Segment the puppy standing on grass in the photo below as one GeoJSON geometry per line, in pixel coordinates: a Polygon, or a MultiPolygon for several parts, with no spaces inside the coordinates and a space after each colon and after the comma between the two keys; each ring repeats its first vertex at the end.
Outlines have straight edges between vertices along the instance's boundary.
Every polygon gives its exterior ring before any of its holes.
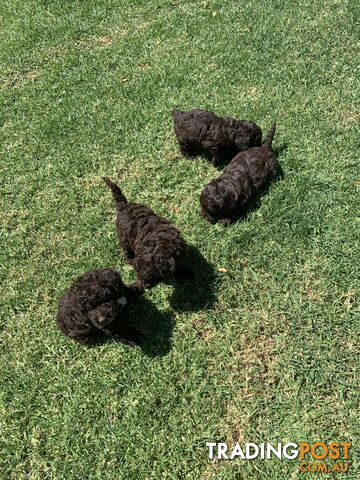
{"type": "Polygon", "coordinates": [[[169,221],[158,215],[148,207],[141,204],[128,202],[118,186],[106,177],[102,178],[112,192],[117,207],[117,233],[128,260],[133,266],[137,273],[138,283],[141,288],[150,288],[176,274],[181,269],[179,264],[185,252],[185,243],[179,232],[169,221]]]}
{"type": "Polygon", "coordinates": [[[276,127],[275,122],[269,131],[267,136],[260,147],[254,147],[247,150],[236,155],[218,178],[211,181],[203,190],[200,196],[201,210],[201,215],[211,222],[220,222],[226,225],[231,223],[236,217],[241,215],[242,211],[248,204],[279,172],[279,167],[277,159],[273,152],[271,147],[276,127]]]}
{"type": "Polygon", "coordinates": [[[136,286],[126,286],[117,272],[111,269],[90,270],[77,279],[59,301],[57,320],[58,325],[63,333],[82,344],[95,344],[100,336],[107,335],[124,343],[132,345],[140,343],[141,335],[126,323],[125,313],[127,308],[143,291],[136,286]]]}
{"type": "Polygon", "coordinates": [[[254,122],[243,120],[238,121],[230,117],[220,117],[209,111],[203,110],[194,110],[187,112],[173,110],[172,114],[173,116],[176,136],[180,146],[180,150],[183,155],[189,157],[193,157],[203,154],[207,155],[215,166],[223,162],[227,162],[239,152],[254,146],[260,146],[262,137],[262,131],[254,122]]]}

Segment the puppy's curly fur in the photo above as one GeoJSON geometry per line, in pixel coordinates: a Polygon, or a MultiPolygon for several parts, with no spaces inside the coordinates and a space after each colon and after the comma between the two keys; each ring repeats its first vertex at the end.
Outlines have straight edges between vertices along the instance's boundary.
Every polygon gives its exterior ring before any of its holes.
{"type": "Polygon", "coordinates": [[[71,338],[83,344],[95,344],[103,335],[108,335],[119,341],[129,344],[136,344],[140,342],[142,336],[135,330],[126,324],[126,309],[143,291],[136,286],[127,286],[123,283],[119,273],[112,269],[90,270],[78,278],[59,300],[57,318],[58,325],[62,332],[71,338]]]}
{"type": "Polygon", "coordinates": [[[216,179],[212,180],[203,190],[200,196],[201,210],[201,215],[209,221],[214,222],[218,221],[224,224],[228,224],[238,216],[241,215],[243,209],[279,172],[279,167],[277,159],[272,151],[271,147],[276,127],[275,122],[269,131],[267,136],[260,147],[253,147],[246,151],[238,153],[224,170],[222,174],[216,179]]]}
{"type": "Polygon", "coordinates": [[[220,117],[209,111],[203,110],[194,110],[187,112],[173,110],[172,114],[173,116],[176,136],[180,146],[180,150],[183,155],[189,157],[194,157],[198,155],[204,154],[209,157],[215,166],[221,163],[227,162],[239,152],[254,146],[261,146],[262,131],[254,122],[245,120],[239,120],[229,117],[220,117]]]}
{"type": "Polygon", "coordinates": [[[150,288],[174,275],[180,267],[179,262],[185,253],[186,245],[179,232],[169,221],[158,215],[148,207],[141,204],[128,202],[117,185],[107,178],[102,178],[111,190],[116,204],[117,212],[117,231],[120,243],[124,250],[128,260],[133,266],[137,273],[138,283],[142,288],[150,288]]]}

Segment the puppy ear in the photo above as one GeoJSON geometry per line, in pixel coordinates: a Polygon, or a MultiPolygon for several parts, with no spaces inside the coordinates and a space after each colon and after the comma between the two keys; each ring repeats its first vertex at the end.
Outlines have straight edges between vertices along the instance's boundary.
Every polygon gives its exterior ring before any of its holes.
{"type": "Polygon", "coordinates": [[[94,284],[87,285],[78,292],[77,293],[77,301],[81,306],[87,310],[92,309],[96,304],[98,299],[102,297],[103,293],[103,288],[96,283],[92,283],[94,284]]]}

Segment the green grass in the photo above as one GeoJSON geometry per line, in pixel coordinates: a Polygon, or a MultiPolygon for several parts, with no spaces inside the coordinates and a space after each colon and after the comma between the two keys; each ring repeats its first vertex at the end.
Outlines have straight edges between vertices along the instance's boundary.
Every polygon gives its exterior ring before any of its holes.
{"type": "Polygon", "coordinates": [[[0,9],[0,149],[2,217],[1,276],[1,437],[0,479],[197,479],[293,479],[298,477],[298,461],[209,461],[205,442],[211,440],[231,442],[352,440],[350,479],[359,478],[359,294],[359,94],[358,39],[356,2],[350,0],[239,2],[232,1],[108,0],[87,1],[3,0],[0,9]],[[207,308],[175,309],[173,286],[161,285],[148,292],[136,319],[154,336],[143,350],[110,342],[93,349],[82,348],[60,334],[54,322],[58,298],[76,276],[91,268],[112,266],[120,270],[126,282],[135,278],[118,247],[114,225],[115,213],[110,195],[100,180],[105,174],[119,181],[130,199],[146,203],[175,223],[187,241],[199,250],[216,272],[212,302],[207,308]],[[258,209],[245,221],[226,229],[208,224],[199,217],[199,192],[218,172],[205,160],[191,162],[179,156],[170,113],[172,108],[208,108],[217,112],[254,120],[266,131],[274,119],[278,126],[274,144],[286,177],[272,186],[258,209]]]}

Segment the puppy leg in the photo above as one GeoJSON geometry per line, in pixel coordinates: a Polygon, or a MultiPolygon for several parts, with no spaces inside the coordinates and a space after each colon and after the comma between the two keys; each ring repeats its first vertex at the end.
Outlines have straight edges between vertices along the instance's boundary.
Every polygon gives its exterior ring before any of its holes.
{"type": "Polygon", "coordinates": [[[217,222],[225,226],[227,226],[231,225],[232,222],[231,219],[227,218],[222,218],[224,219],[221,219],[217,222]]]}
{"type": "Polygon", "coordinates": [[[181,143],[180,146],[180,151],[182,155],[188,158],[194,158],[198,155],[197,154],[196,150],[192,144],[187,144],[181,143]]]}
{"type": "Polygon", "coordinates": [[[129,262],[134,259],[135,255],[128,241],[119,233],[119,238],[121,246],[124,252],[126,257],[129,262]]]}
{"type": "MultiPolygon", "coordinates": [[[[99,335],[92,335],[88,334],[90,335],[81,335],[71,336],[69,337],[73,339],[77,342],[83,345],[90,346],[97,345],[95,344],[99,343],[99,335]]],[[[98,333],[101,335],[101,332],[98,333]]]]}
{"type": "Polygon", "coordinates": [[[215,167],[219,166],[219,165],[221,162],[221,157],[219,152],[217,152],[213,154],[212,159],[212,163],[215,167]]]}
{"type": "Polygon", "coordinates": [[[200,211],[200,216],[207,220],[209,222],[213,224],[217,222],[216,221],[206,210],[202,209],[200,211]]]}
{"type": "Polygon", "coordinates": [[[211,154],[211,161],[212,163],[215,167],[220,165],[224,159],[224,151],[216,146],[211,146],[209,149],[209,150],[211,154]]]}
{"type": "MultiPolygon", "coordinates": [[[[142,295],[149,286],[147,284],[147,280],[143,278],[138,274],[137,276],[137,280],[136,282],[129,285],[129,288],[131,288],[133,292],[133,295],[138,297],[142,295]]],[[[133,263],[132,261],[132,265],[134,266],[133,263]]]]}
{"type": "Polygon", "coordinates": [[[101,331],[99,330],[88,330],[85,332],[86,331],[69,332],[69,337],[76,341],[76,342],[89,346],[95,345],[101,341],[101,331]]]}
{"type": "Polygon", "coordinates": [[[128,290],[131,297],[138,297],[144,294],[145,289],[143,284],[141,282],[138,282],[128,285],[128,290]]]}

